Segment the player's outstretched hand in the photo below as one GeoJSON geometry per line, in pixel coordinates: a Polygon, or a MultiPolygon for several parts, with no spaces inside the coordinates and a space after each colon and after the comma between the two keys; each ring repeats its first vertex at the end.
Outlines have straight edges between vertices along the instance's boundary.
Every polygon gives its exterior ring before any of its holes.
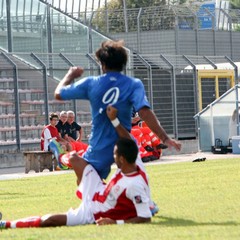
{"type": "Polygon", "coordinates": [[[111,105],[108,105],[106,111],[107,115],[110,120],[111,121],[117,118],[117,114],[118,110],[111,105]]]}
{"type": "Polygon", "coordinates": [[[181,149],[181,143],[173,139],[170,138],[168,139],[163,143],[166,145],[171,149],[174,148],[178,151],[182,150],[181,149]]]}

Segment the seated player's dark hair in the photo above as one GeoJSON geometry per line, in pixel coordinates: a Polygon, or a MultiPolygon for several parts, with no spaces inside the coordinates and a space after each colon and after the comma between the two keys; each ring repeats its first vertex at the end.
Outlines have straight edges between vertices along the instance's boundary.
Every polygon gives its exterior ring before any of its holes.
{"type": "Polygon", "coordinates": [[[134,140],[126,138],[121,138],[116,142],[117,148],[117,152],[119,156],[123,156],[127,161],[129,163],[134,163],[136,161],[138,153],[138,147],[134,140]]]}
{"type": "Polygon", "coordinates": [[[52,113],[49,115],[49,119],[52,120],[54,118],[59,118],[57,113],[52,113]]]}
{"type": "Polygon", "coordinates": [[[122,40],[118,41],[107,40],[102,43],[100,48],[96,51],[96,56],[97,58],[101,63],[106,65],[107,69],[111,70],[115,70],[120,72],[123,70],[127,63],[128,57],[126,49],[124,47],[124,43],[122,40]]]}

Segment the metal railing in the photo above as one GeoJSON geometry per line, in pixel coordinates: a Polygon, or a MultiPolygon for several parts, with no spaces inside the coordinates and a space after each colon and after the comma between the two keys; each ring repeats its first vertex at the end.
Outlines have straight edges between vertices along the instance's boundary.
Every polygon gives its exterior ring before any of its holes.
{"type": "MultiPolygon", "coordinates": [[[[77,121],[81,123],[86,127],[85,131],[87,136],[91,128],[90,121],[90,111],[89,104],[85,101],[67,101],[61,102],[54,100],[53,93],[57,84],[59,79],[62,79],[70,66],[81,65],[85,70],[85,76],[101,74],[100,68],[93,55],[67,53],[56,54],[34,53],[2,53],[0,56],[0,94],[1,98],[0,107],[0,120],[10,123],[6,127],[0,129],[2,136],[1,148],[9,146],[9,141],[15,144],[16,148],[20,148],[29,138],[36,142],[40,137],[40,132],[43,126],[48,123],[48,116],[50,111],[59,112],[63,110],[71,110],[76,111],[77,121]],[[6,121],[11,117],[14,115],[15,121],[6,121]],[[30,117],[25,119],[26,115],[30,117]]],[[[131,64],[127,66],[126,72],[131,76],[140,78],[145,86],[146,94],[153,109],[162,125],[170,135],[178,139],[197,138],[196,126],[193,117],[199,110],[199,93],[197,75],[198,69],[204,68],[213,69],[223,69],[227,67],[235,72],[235,82],[238,82],[238,65],[234,65],[231,60],[225,57],[210,57],[165,55],[153,54],[129,54],[131,64]]],[[[231,87],[228,76],[219,79],[219,97],[231,87]]],[[[212,97],[215,93],[215,89],[211,88],[204,92],[204,88],[201,94],[205,100],[203,102],[205,108],[213,99],[212,97]]],[[[204,79],[206,84],[214,85],[214,79],[204,79]]]]}

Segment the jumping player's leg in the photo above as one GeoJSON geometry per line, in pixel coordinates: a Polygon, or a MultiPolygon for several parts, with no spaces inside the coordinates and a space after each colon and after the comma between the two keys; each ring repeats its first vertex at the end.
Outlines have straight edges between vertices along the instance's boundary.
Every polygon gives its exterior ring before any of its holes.
{"type": "Polygon", "coordinates": [[[82,179],[83,172],[85,168],[88,164],[84,159],[80,157],[77,153],[73,151],[74,152],[70,152],[69,161],[69,162],[74,170],[77,177],[77,184],[79,185],[82,179]]]}

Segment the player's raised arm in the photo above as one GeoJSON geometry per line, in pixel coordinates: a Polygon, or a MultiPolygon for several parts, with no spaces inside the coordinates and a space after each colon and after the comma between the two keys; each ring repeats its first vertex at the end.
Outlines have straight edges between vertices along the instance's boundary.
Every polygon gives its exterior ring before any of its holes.
{"type": "Polygon", "coordinates": [[[61,93],[61,88],[68,85],[72,84],[73,80],[76,78],[81,77],[84,71],[83,68],[79,67],[70,67],[68,71],[64,77],[59,83],[55,90],[54,95],[55,99],[60,100],[61,100],[60,91],[61,93]]]}

